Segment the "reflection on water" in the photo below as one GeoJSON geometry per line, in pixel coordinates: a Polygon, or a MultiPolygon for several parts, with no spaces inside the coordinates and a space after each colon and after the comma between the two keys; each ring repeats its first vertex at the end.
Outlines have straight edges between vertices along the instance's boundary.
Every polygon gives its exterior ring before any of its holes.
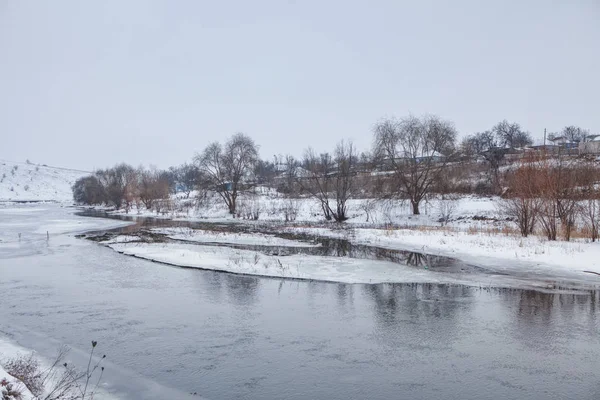
{"type": "MultiPolygon", "coordinates": [[[[163,219],[115,215],[95,210],[86,210],[78,213],[78,215],[119,219],[131,221],[135,221],[134,225],[111,230],[111,234],[137,234],[145,241],[149,242],[164,241],[174,241],[192,244],[199,244],[193,241],[169,239],[164,235],[151,232],[148,228],[165,227],[181,227],[218,232],[239,232],[250,233],[254,232],[267,233],[283,238],[308,241],[320,245],[311,247],[276,246],[266,245],[253,245],[233,243],[201,243],[205,245],[224,246],[238,249],[258,251],[266,254],[282,256],[297,254],[321,256],[347,257],[358,259],[378,260],[392,262],[407,266],[441,272],[481,274],[491,274],[489,270],[465,263],[453,258],[403,250],[385,248],[376,246],[356,244],[343,239],[320,237],[312,235],[276,232],[271,227],[264,225],[224,224],[192,221],[176,221],[163,219]]],[[[97,233],[104,239],[109,238],[104,231],[97,233]]],[[[88,236],[95,238],[94,234],[88,236]]],[[[501,274],[496,271],[496,275],[501,274]]]]}
{"type": "Polygon", "coordinates": [[[66,236],[52,240],[46,253],[0,259],[0,312],[1,330],[44,354],[55,351],[43,337],[86,350],[90,339],[99,340],[112,363],[105,379],[127,399],[176,399],[194,391],[209,399],[429,399],[433,398],[472,399],[596,399],[600,396],[598,303],[600,292],[551,293],[514,289],[484,289],[455,285],[407,284],[351,285],[309,281],[290,281],[175,268],[124,256],[96,244],[66,236]],[[139,388],[156,381],[168,394],[152,388],[140,396],[139,388]],[[25,334],[36,331],[40,336],[25,334]]]}

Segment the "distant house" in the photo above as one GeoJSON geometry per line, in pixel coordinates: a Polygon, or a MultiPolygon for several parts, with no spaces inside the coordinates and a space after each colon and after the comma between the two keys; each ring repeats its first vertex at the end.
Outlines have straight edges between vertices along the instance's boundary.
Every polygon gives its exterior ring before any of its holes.
{"type": "Polygon", "coordinates": [[[408,163],[414,161],[417,163],[421,163],[430,161],[433,162],[442,162],[446,160],[446,156],[436,151],[433,151],[429,153],[424,153],[420,155],[415,156],[415,155],[409,153],[405,153],[396,158],[395,161],[398,163],[408,163]]]}
{"type": "Polygon", "coordinates": [[[600,135],[591,135],[586,137],[586,141],[580,143],[578,148],[580,154],[600,154],[600,135]]]}
{"type": "Polygon", "coordinates": [[[549,140],[553,145],[559,146],[560,148],[569,149],[577,149],[579,144],[578,142],[572,141],[563,136],[558,136],[547,140],[549,140]]]}
{"type": "Polygon", "coordinates": [[[551,144],[548,144],[544,145],[533,145],[529,147],[531,150],[546,153],[548,154],[559,153],[560,147],[559,145],[551,144]]]}

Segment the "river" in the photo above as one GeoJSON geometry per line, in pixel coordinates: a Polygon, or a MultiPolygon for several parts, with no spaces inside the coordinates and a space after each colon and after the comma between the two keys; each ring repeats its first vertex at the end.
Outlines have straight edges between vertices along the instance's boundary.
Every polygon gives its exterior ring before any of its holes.
{"type": "Polygon", "coordinates": [[[293,281],[178,268],[124,256],[93,242],[74,237],[76,232],[112,227],[116,221],[76,216],[75,209],[48,204],[0,207],[0,332],[22,345],[49,357],[60,343],[72,346],[75,362],[82,363],[91,340],[98,340],[100,351],[107,353],[106,390],[125,399],[165,399],[194,398],[190,393],[209,399],[426,399],[600,399],[600,356],[599,313],[600,291],[543,292],[513,288],[500,289],[438,284],[342,284],[308,281],[293,281]]]}

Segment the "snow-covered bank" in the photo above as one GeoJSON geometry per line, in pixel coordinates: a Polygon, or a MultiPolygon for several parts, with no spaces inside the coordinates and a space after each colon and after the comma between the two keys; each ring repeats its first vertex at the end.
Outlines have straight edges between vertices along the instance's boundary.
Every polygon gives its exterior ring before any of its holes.
{"type": "Polygon", "coordinates": [[[374,284],[379,283],[428,283],[462,285],[480,287],[532,288],[545,290],[574,288],[588,286],[588,283],[576,278],[550,274],[542,269],[536,271],[531,269],[531,275],[515,273],[517,265],[513,265],[508,268],[491,268],[485,273],[469,273],[469,266],[463,271],[460,267],[453,272],[431,270],[426,263],[403,264],[395,262],[344,257],[307,255],[274,255],[248,250],[243,250],[219,246],[212,246],[176,243],[148,243],[113,241],[104,243],[114,250],[123,254],[177,267],[192,268],[239,274],[291,279],[314,280],[329,282],[374,284]]]}
{"type": "Polygon", "coordinates": [[[0,363],[0,398],[3,400],[35,400],[35,397],[33,395],[22,382],[8,374],[0,363]]]}
{"type": "Polygon", "coordinates": [[[109,247],[123,254],[177,266],[244,274],[274,277],[352,283],[412,282],[451,283],[464,283],[464,280],[457,279],[438,273],[385,261],[363,260],[341,257],[293,255],[282,256],[268,255],[253,251],[223,247],[168,243],[110,243],[109,247]]]}
{"type": "MultiPolygon", "coordinates": [[[[342,238],[354,243],[399,250],[408,250],[426,254],[446,256],[474,265],[490,269],[495,272],[535,278],[541,276],[550,279],[573,279],[595,285],[600,284],[600,277],[593,273],[600,273],[600,244],[577,238],[569,242],[561,241],[549,241],[540,236],[520,237],[516,231],[516,224],[497,208],[498,198],[466,196],[454,200],[451,218],[442,227],[439,211],[446,200],[434,199],[422,207],[423,215],[411,215],[406,204],[399,202],[375,202],[372,208],[368,209],[369,199],[355,199],[348,203],[353,213],[351,219],[342,224],[324,222],[311,198],[297,199],[299,212],[295,223],[283,223],[278,204],[286,200],[269,195],[257,198],[264,213],[259,221],[235,219],[228,215],[220,203],[209,205],[211,218],[203,219],[204,211],[192,212],[188,217],[174,213],[171,218],[179,220],[203,221],[221,224],[218,232],[177,228],[154,230],[173,239],[202,243],[216,243],[295,246],[294,240],[276,238],[271,234],[279,233],[342,238]],[[261,233],[241,233],[227,232],[227,224],[241,224],[261,233]]],[[[381,280],[377,272],[373,277],[361,270],[358,279],[355,275],[352,282],[373,282],[381,280]]],[[[312,271],[305,279],[338,280],[339,272],[334,276],[324,277],[324,273],[312,271]]],[[[279,276],[279,270],[271,272],[262,271],[264,275],[279,276]]],[[[400,282],[406,282],[405,276],[394,276],[400,282]]],[[[387,275],[383,281],[390,282],[391,278],[387,275]]],[[[225,270],[221,266],[212,269],[225,270]]]]}
{"type": "MultiPolygon", "coordinates": [[[[48,378],[43,385],[45,393],[41,398],[34,396],[24,383],[13,377],[7,372],[5,367],[7,362],[14,359],[32,354],[39,363],[39,372],[46,374],[52,366],[53,362],[42,357],[38,354],[20,346],[6,338],[0,335],[0,382],[4,380],[11,385],[15,393],[20,393],[22,397],[7,396],[6,400],[38,400],[43,399],[52,392],[54,387],[57,385],[60,374],[50,374],[48,378]]],[[[93,391],[93,397],[86,396],[86,399],[91,398],[102,400],[115,400],[119,398],[104,391],[101,385],[93,391]]],[[[49,397],[52,399],[63,399],[80,398],[78,397],[70,397],[69,393],[65,393],[63,397],[49,397]]],[[[2,385],[0,384],[0,399],[4,400],[2,390],[2,385]]],[[[63,365],[59,365],[56,370],[60,369],[63,365]]],[[[7,389],[6,385],[3,389],[7,389]]]]}
{"type": "Polygon", "coordinates": [[[203,243],[214,243],[252,245],[275,246],[298,247],[313,247],[319,245],[303,241],[291,240],[277,237],[273,235],[258,233],[251,234],[234,232],[221,232],[201,230],[196,230],[188,228],[156,228],[151,230],[153,232],[163,234],[172,239],[203,243]]]}
{"type": "Polygon", "coordinates": [[[454,229],[355,229],[333,230],[326,228],[295,228],[285,228],[285,232],[291,232],[347,239],[358,244],[374,245],[392,249],[416,251],[429,254],[447,256],[482,266],[491,266],[502,269],[511,270],[518,268],[525,272],[555,274],[564,272],[575,273],[593,283],[600,283],[599,277],[583,271],[600,272],[600,242],[593,243],[582,240],[564,241],[549,241],[538,236],[523,237],[498,233],[472,232],[454,229]]]}

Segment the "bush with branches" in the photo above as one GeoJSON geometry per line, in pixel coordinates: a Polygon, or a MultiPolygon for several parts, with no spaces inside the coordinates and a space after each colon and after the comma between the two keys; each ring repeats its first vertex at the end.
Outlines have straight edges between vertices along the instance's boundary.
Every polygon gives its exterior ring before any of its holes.
{"type": "MultiPolygon", "coordinates": [[[[3,366],[7,373],[21,382],[32,394],[35,400],[89,400],[93,399],[101,382],[104,370],[103,362],[106,356],[94,359],[94,352],[97,345],[97,341],[93,341],[86,370],[81,372],[64,360],[70,350],[64,346],[59,349],[53,363],[47,368],[43,368],[34,354],[20,355],[4,362],[3,366]]],[[[3,390],[8,393],[14,389],[11,384],[11,390],[6,383],[3,390]]],[[[20,398],[13,394],[14,399],[20,398]]],[[[6,398],[9,398],[7,393],[6,398]]]]}

